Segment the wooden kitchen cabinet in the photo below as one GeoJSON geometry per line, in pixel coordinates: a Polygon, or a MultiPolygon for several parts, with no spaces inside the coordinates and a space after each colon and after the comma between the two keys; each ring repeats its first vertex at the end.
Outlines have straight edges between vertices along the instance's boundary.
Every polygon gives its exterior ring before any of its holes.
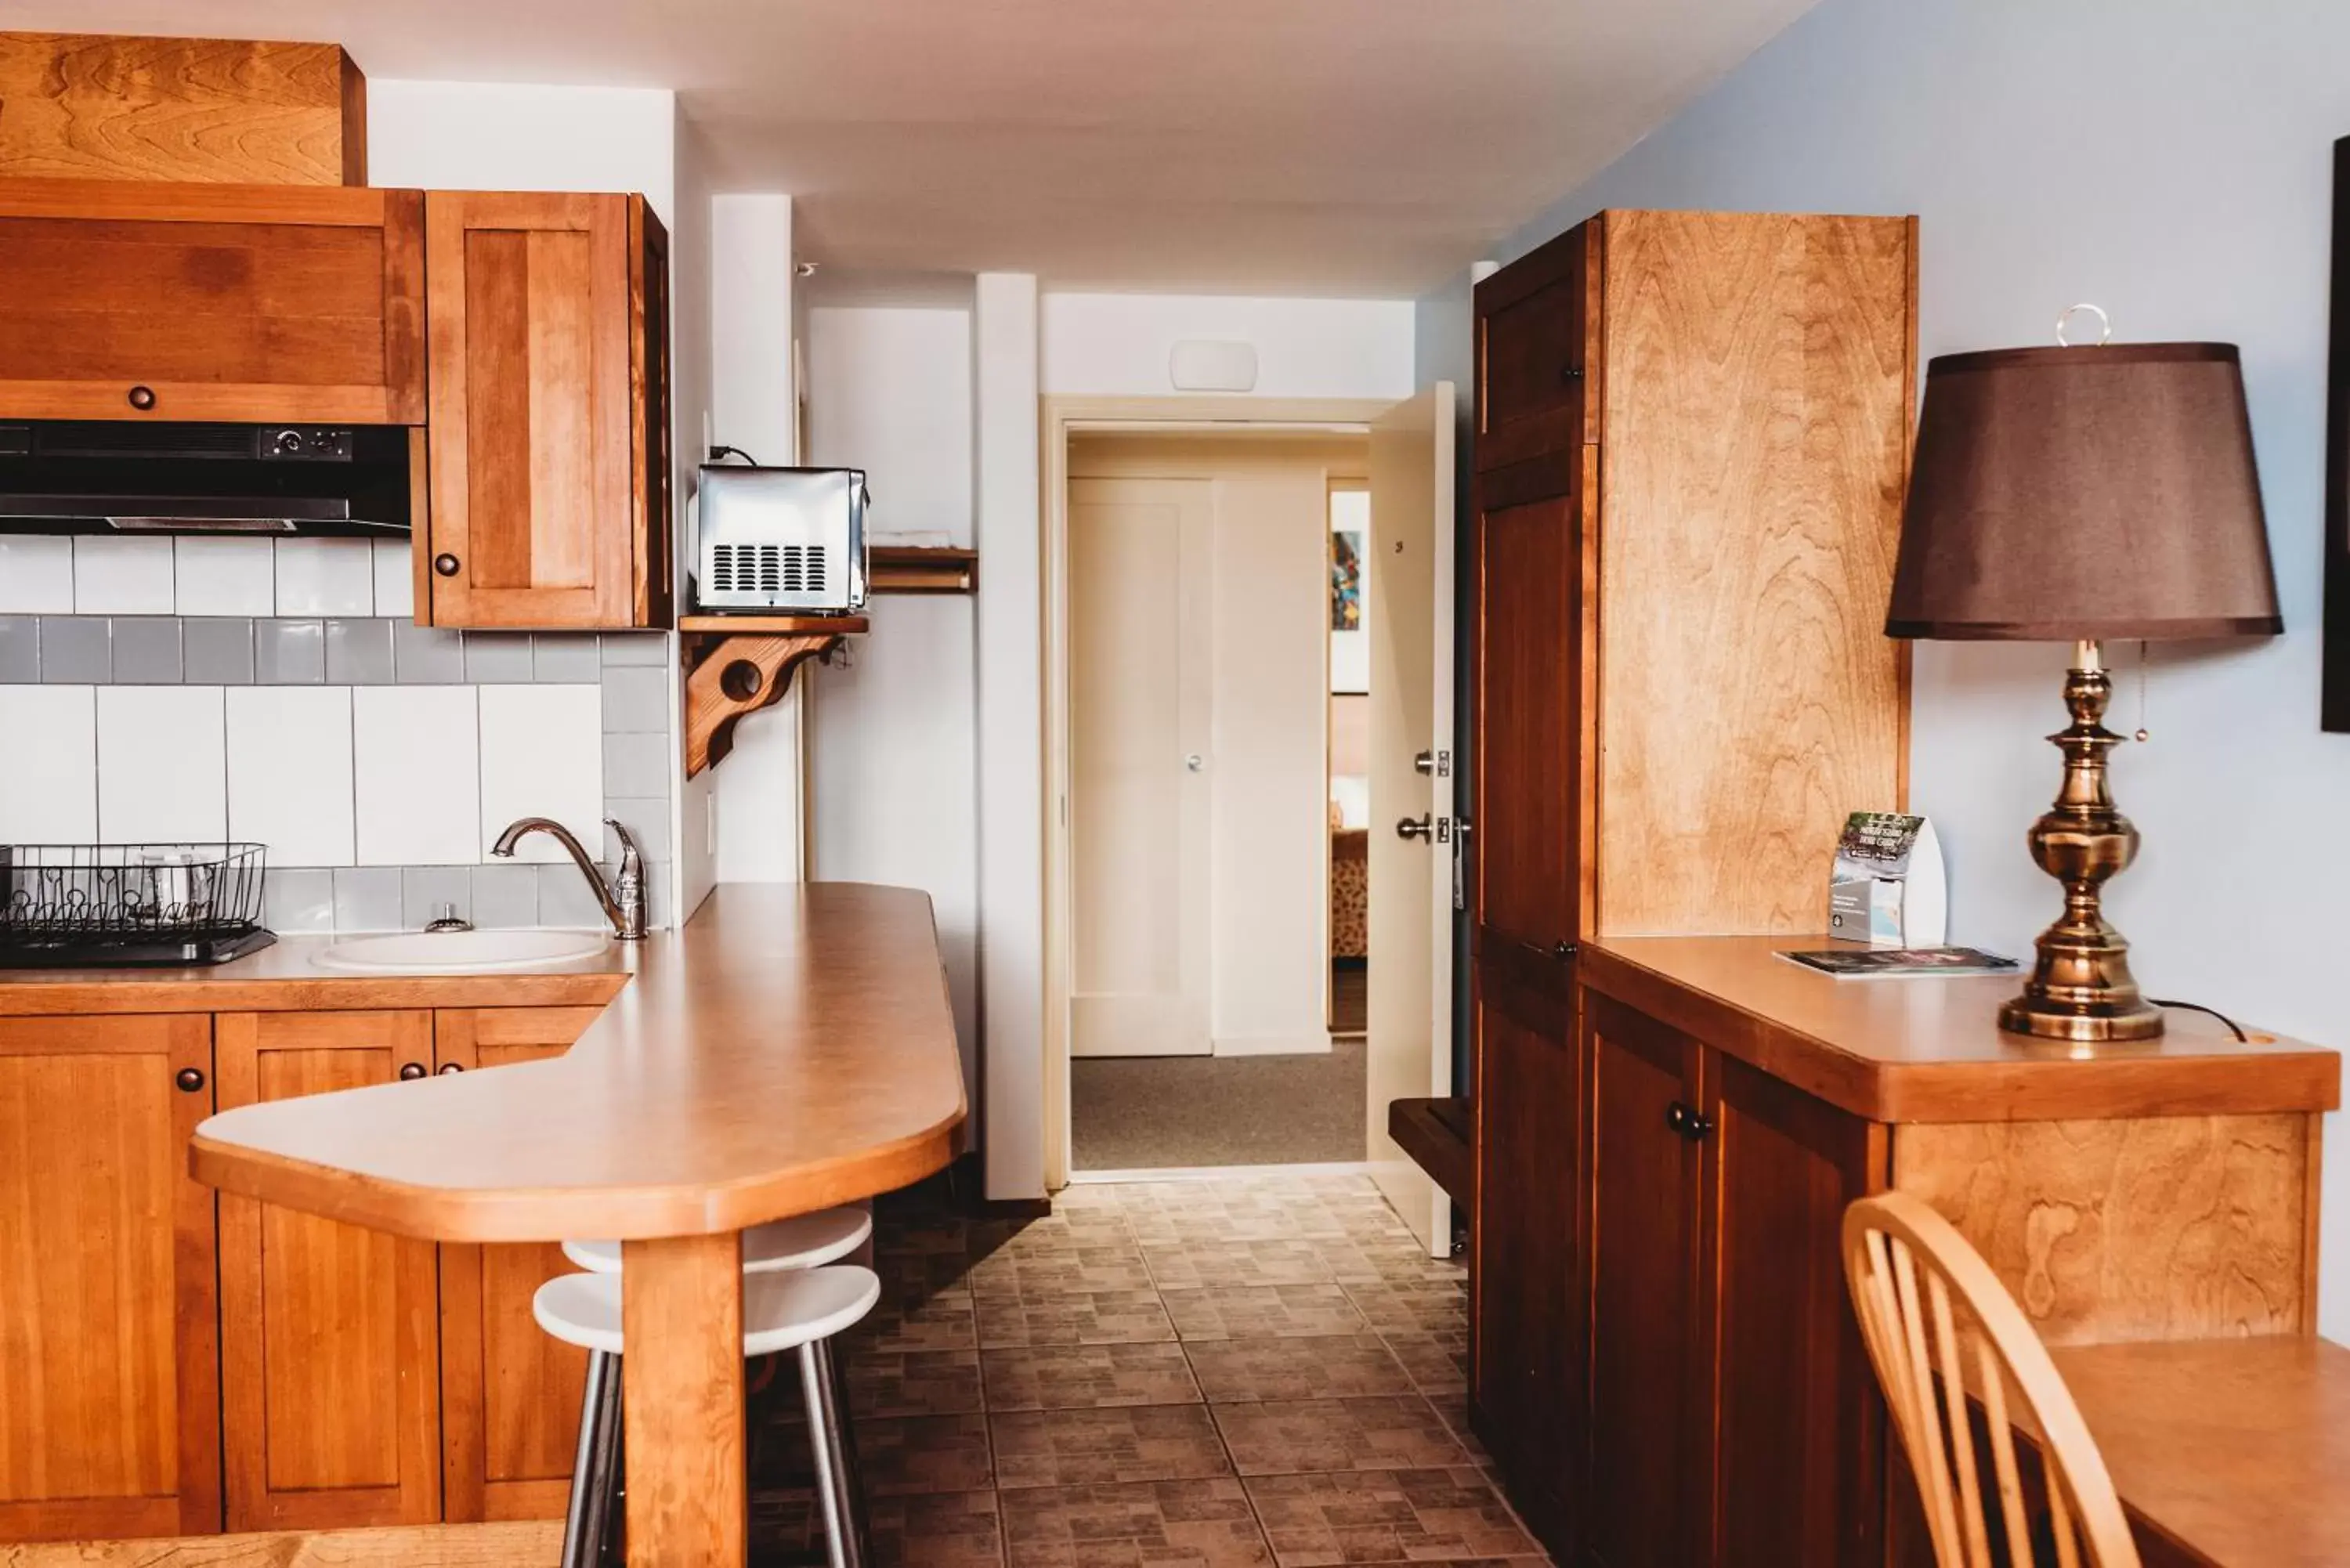
{"type": "MultiPolygon", "coordinates": [[[[219,1198],[220,1313],[228,1529],[235,1531],[428,1523],[441,1518],[442,1481],[436,1247],[224,1193],[219,1198]]],[[[423,1011],[226,1013],[215,1017],[220,1108],[422,1076],[433,1064],[432,1014],[423,1011]]]]}
{"type": "Polygon", "coordinates": [[[433,192],[424,198],[430,322],[429,534],[414,545],[419,622],[452,627],[617,628],[666,626],[671,618],[669,504],[667,237],[641,196],[433,192]]]}
{"type": "MultiPolygon", "coordinates": [[[[546,1279],[576,1271],[554,1243],[441,1247],[441,1366],[445,1516],[450,1521],[561,1517],[567,1501],[585,1379],[586,1354],[546,1334],[533,1317],[532,1296],[546,1279]]],[[[603,1010],[588,1007],[442,1010],[434,1016],[437,1070],[460,1072],[561,1056],[603,1010]]]]}
{"type": "Polygon", "coordinates": [[[0,419],[417,424],[426,416],[424,202],[421,192],[367,189],[42,179],[0,182],[0,419]]]}
{"type": "Polygon", "coordinates": [[[186,1140],[213,1106],[212,1020],[203,1014],[0,1019],[0,1542],[216,1532],[222,1525],[213,1195],[187,1174],[186,1140]]]}

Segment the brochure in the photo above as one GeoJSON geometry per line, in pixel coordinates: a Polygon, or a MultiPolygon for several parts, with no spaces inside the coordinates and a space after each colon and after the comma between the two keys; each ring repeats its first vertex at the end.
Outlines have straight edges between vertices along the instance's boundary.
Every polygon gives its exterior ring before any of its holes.
{"type": "Polygon", "coordinates": [[[1828,950],[1784,950],[1775,956],[1840,979],[1905,978],[1925,976],[1955,977],[2009,973],[2020,968],[2016,961],[1969,947],[1894,948],[1855,947],[1828,950]]]}

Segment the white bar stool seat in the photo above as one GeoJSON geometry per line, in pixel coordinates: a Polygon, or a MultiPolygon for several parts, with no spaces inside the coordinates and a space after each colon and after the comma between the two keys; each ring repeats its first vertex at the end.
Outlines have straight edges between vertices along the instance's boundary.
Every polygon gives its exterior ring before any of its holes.
{"type": "MultiPolygon", "coordinates": [[[[873,1231],[870,1213],[858,1206],[844,1206],[752,1227],[742,1233],[742,1262],[745,1274],[817,1267],[847,1256],[863,1245],[873,1231]]],[[[561,1246],[572,1264],[599,1275],[621,1271],[621,1243],[615,1239],[567,1240],[561,1246]]]]}
{"type": "MultiPolygon", "coordinates": [[[[743,1353],[746,1358],[775,1354],[834,1336],[861,1321],[879,1300],[881,1284],[873,1271],[852,1264],[745,1273],[743,1287],[743,1353]]],[[[533,1308],[538,1324],[555,1339],[611,1356],[623,1355],[622,1277],[619,1272],[567,1274],[546,1282],[535,1293],[533,1308]]]]}

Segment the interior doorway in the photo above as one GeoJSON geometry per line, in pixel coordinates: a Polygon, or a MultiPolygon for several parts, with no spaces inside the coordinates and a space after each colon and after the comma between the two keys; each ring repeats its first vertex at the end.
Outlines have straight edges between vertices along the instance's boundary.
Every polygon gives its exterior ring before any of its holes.
{"type": "Polygon", "coordinates": [[[1451,1221],[1430,1185],[1384,1136],[1388,1100],[1438,1091],[1451,1078],[1449,906],[1451,833],[1436,834],[1435,770],[1412,765],[1418,752],[1450,753],[1450,719],[1432,701],[1449,691],[1450,587],[1450,412],[1434,391],[1402,405],[1191,399],[1045,400],[1047,1181],[1192,1167],[1341,1165],[1370,1170],[1431,1251],[1449,1251],[1451,1221]],[[1418,597],[1383,632],[1382,592],[1418,597]]]}

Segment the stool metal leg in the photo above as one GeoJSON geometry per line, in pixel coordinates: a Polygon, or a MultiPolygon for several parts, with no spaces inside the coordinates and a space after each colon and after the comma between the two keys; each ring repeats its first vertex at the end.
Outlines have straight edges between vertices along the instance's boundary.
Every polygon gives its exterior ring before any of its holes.
{"type": "Polygon", "coordinates": [[[799,1352],[819,1497],[827,1530],[830,1568],[868,1568],[870,1552],[866,1513],[850,1427],[845,1378],[829,1340],[817,1340],[802,1345],[799,1352]]]}
{"type": "Polygon", "coordinates": [[[606,1437],[608,1409],[618,1385],[618,1358],[599,1352],[589,1353],[577,1449],[570,1487],[561,1559],[562,1568],[595,1568],[599,1559],[607,1490],[605,1470],[609,1463],[609,1446],[606,1437]]]}

